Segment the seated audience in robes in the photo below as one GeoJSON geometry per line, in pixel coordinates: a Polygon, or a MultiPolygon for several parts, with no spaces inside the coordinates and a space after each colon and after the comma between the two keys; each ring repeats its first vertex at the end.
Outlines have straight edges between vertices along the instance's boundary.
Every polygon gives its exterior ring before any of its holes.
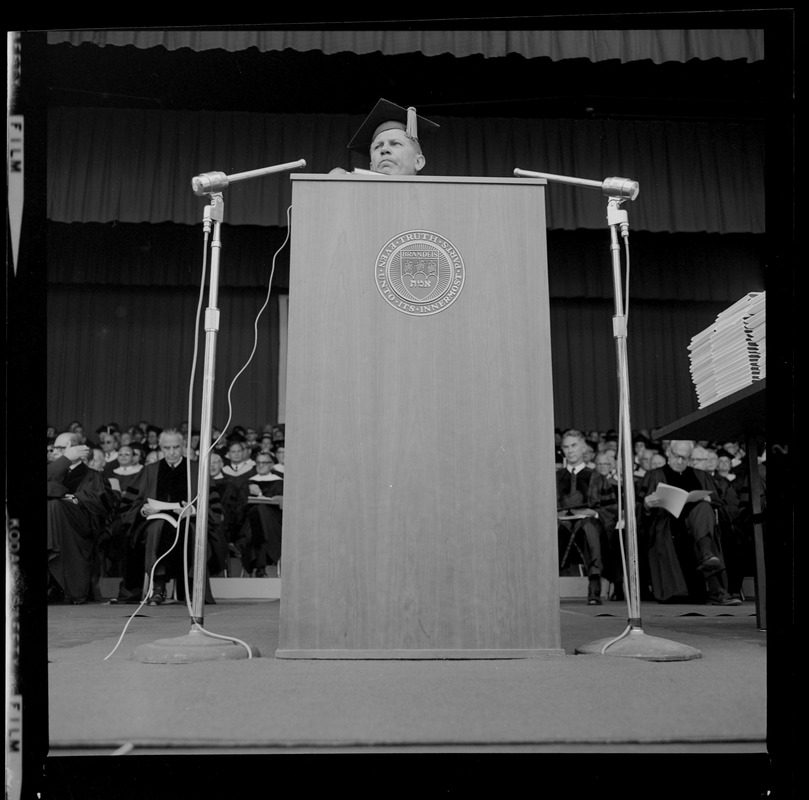
{"type": "Polygon", "coordinates": [[[598,452],[595,458],[595,468],[598,478],[594,477],[592,490],[596,489],[595,497],[599,507],[599,518],[605,530],[608,547],[603,554],[604,569],[603,576],[613,587],[609,599],[614,600],[624,600],[624,566],[621,553],[621,544],[618,539],[619,533],[616,527],[619,515],[619,490],[616,459],[610,450],[598,452]]]}
{"type": "Polygon", "coordinates": [[[255,462],[251,457],[250,452],[242,438],[233,438],[228,442],[227,459],[222,471],[228,476],[240,480],[245,480],[255,473],[255,462]]]}
{"type": "Polygon", "coordinates": [[[733,460],[731,454],[723,449],[717,450],[717,463],[716,472],[725,479],[730,482],[736,480],[737,476],[732,467],[732,462],[733,460]]]}
{"type": "MultiPolygon", "coordinates": [[[[229,501],[229,493],[232,488],[230,479],[223,474],[224,461],[219,453],[212,451],[209,457],[210,486],[215,487],[223,509],[222,518],[216,525],[209,528],[209,537],[210,552],[208,564],[211,575],[221,575],[226,570],[230,553],[228,535],[225,523],[226,517],[224,510],[229,501]]],[[[237,555],[235,547],[232,554],[237,555]]]]}
{"type": "Polygon", "coordinates": [[[104,454],[106,468],[107,475],[117,464],[117,455],[118,440],[115,434],[108,427],[98,431],[98,442],[100,447],[104,454]]]}
{"type": "Polygon", "coordinates": [[[281,556],[282,513],[283,491],[283,475],[276,470],[275,462],[270,455],[261,452],[256,459],[256,472],[244,483],[240,484],[240,491],[246,510],[245,517],[236,539],[236,545],[239,550],[244,570],[255,577],[266,577],[266,566],[279,563],[281,556]],[[249,501],[253,498],[260,499],[278,498],[279,504],[249,501]]]}
{"type": "Polygon", "coordinates": [[[582,552],[583,566],[589,579],[587,600],[589,605],[601,605],[601,579],[604,568],[603,552],[608,546],[605,529],[599,518],[601,507],[600,489],[601,485],[600,476],[595,470],[586,466],[584,458],[586,444],[584,434],[575,430],[569,430],[563,435],[562,446],[566,465],[556,473],[557,507],[560,567],[564,567],[565,553],[569,553],[568,544],[573,541],[576,553],[582,552]]]}
{"type": "MultiPolygon", "coordinates": [[[[183,543],[187,546],[189,592],[192,588],[195,518],[187,512],[180,518],[181,512],[191,499],[196,504],[198,477],[197,469],[183,456],[183,435],[175,429],[164,429],[159,436],[159,443],[163,458],[145,466],[127,488],[122,500],[122,515],[127,540],[123,579],[120,585],[117,602],[140,602],[146,577],[154,577],[147,603],[151,606],[159,606],[167,600],[167,582],[175,580],[178,599],[185,599],[185,581],[183,543]],[[159,517],[149,519],[161,510],[150,505],[151,500],[179,505],[181,510],[170,512],[174,518],[179,518],[179,526],[159,517]]],[[[216,487],[213,483],[209,487],[208,530],[215,529],[222,519],[221,505],[216,487]]],[[[214,603],[206,575],[205,603],[214,603]]]]}
{"type": "Polygon", "coordinates": [[[716,472],[717,455],[714,449],[698,445],[693,450],[689,465],[696,469],[704,470],[711,478],[716,488],[720,503],[716,508],[717,521],[726,569],[727,587],[730,596],[741,598],[743,580],[746,573],[744,554],[745,549],[744,534],[740,525],[740,504],[736,486],[716,472]]]}
{"type": "Polygon", "coordinates": [[[156,426],[150,425],[145,432],[145,437],[142,443],[147,455],[151,452],[160,453],[159,437],[162,429],[156,426]]]}
{"type": "Polygon", "coordinates": [[[639,492],[638,503],[641,509],[638,522],[648,559],[652,593],[658,602],[686,601],[725,606],[739,605],[740,601],[727,593],[725,568],[716,511],[723,506],[714,483],[708,473],[688,466],[695,444],[686,440],[671,440],[668,445],[666,465],[650,471],[643,479],[639,492]],[[706,490],[712,492],[708,498],[687,503],[678,518],[664,507],[656,490],[661,482],[687,491],[706,490]]]}
{"type": "Polygon", "coordinates": [[[68,427],[68,431],[77,434],[79,444],[84,444],[91,448],[97,445],[96,443],[87,437],[83,425],[79,420],[74,420],[68,427]]]}
{"type": "Polygon", "coordinates": [[[102,557],[102,575],[113,577],[122,577],[125,552],[126,539],[121,516],[121,501],[124,494],[144,467],[138,461],[142,452],[131,445],[123,444],[118,449],[118,465],[108,474],[110,483],[116,496],[116,509],[108,526],[106,535],[100,540],[99,547],[102,557]]]}
{"type": "Polygon", "coordinates": [[[224,476],[228,479],[230,484],[227,494],[223,500],[224,524],[224,531],[228,544],[235,543],[245,519],[246,510],[246,497],[241,491],[242,485],[251,477],[256,474],[256,465],[254,460],[250,458],[249,453],[242,438],[238,435],[228,441],[227,455],[222,471],[224,476]]]}
{"type": "Polygon", "coordinates": [[[79,443],[77,434],[67,432],[59,434],[54,442],[55,458],[47,466],[47,541],[49,584],[49,600],[81,604],[93,598],[93,576],[96,557],[96,542],[113,510],[114,496],[109,483],[100,471],[90,469],[86,462],[90,455],[90,447],[79,443]]]}
{"type": "Polygon", "coordinates": [[[105,473],[106,462],[105,460],[104,451],[99,447],[93,447],[91,450],[90,460],[88,462],[88,466],[92,469],[100,472],[105,473]]]}
{"type": "Polygon", "coordinates": [[[249,458],[254,459],[260,448],[261,443],[260,442],[257,430],[252,427],[247,427],[244,434],[245,444],[249,454],[249,458]]]}
{"type": "Polygon", "coordinates": [[[731,472],[737,477],[744,475],[746,468],[746,449],[744,443],[740,441],[727,441],[722,445],[722,449],[731,456],[731,472]]]}

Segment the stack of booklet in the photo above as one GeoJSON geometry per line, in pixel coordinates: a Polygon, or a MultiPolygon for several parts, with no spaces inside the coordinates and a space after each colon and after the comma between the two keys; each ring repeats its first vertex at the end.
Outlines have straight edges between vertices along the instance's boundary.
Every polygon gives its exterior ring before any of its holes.
{"type": "Polygon", "coordinates": [[[716,321],[708,328],[693,337],[689,346],[690,370],[696,391],[700,409],[753,383],[766,377],[766,341],[765,292],[749,293],[717,316],[716,321]]]}

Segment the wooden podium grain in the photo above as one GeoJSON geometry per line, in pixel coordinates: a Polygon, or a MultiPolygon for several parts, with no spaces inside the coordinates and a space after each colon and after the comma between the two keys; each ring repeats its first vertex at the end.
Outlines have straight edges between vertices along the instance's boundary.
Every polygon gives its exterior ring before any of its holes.
{"type": "Polygon", "coordinates": [[[384,659],[519,658],[563,654],[560,643],[554,465],[554,438],[543,180],[293,175],[293,181],[288,353],[283,577],[278,658],[384,659]],[[451,244],[463,267],[463,288],[444,309],[422,314],[407,313],[386,300],[376,281],[380,252],[392,239],[425,230],[451,244]]]}

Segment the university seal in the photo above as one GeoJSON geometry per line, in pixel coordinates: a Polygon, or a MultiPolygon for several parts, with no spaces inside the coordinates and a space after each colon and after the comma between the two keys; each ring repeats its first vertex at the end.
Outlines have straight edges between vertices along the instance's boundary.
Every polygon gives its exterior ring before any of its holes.
{"type": "Polygon", "coordinates": [[[375,277],[378,290],[382,296],[391,306],[404,313],[415,316],[426,316],[445,310],[457,299],[464,285],[465,269],[462,257],[453,244],[444,237],[431,231],[415,230],[398,234],[387,242],[380,250],[375,263],[375,277]]]}

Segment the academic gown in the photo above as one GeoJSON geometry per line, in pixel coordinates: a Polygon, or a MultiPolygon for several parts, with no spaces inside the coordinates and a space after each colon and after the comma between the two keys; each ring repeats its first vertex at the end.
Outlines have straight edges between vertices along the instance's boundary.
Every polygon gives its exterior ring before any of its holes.
{"type": "Polygon", "coordinates": [[[121,577],[126,553],[126,541],[124,525],[121,515],[122,498],[128,488],[136,479],[138,475],[143,469],[143,465],[136,465],[136,469],[118,466],[113,469],[108,473],[116,498],[115,510],[104,534],[99,542],[99,547],[104,557],[103,574],[114,577],[121,577]],[[117,481],[117,491],[115,485],[112,481],[117,481]]]}
{"type": "MultiPolygon", "coordinates": [[[[160,501],[179,502],[197,498],[198,472],[191,464],[191,499],[187,495],[187,461],[184,457],[176,468],[181,471],[182,479],[177,497],[167,497],[157,489],[161,466],[167,469],[162,460],[145,466],[135,479],[127,488],[122,500],[122,517],[128,542],[124,575],[119,591],[119,600],[126,601],[142,597],[144,574],[151,570],[153,559],[165,553],[177,538],[177,544],[168,556],[159,561],[166,569],[166,580],[177,579],[178,597],[184,597],[183,564],[182,545],[186,530],[186,516],[180,520],[179,529],[171,523],[161,520],[149,520],[140,513],[149,498],[160,501]],[[148,535],[150,530],[158,536],[155,552],[147,552],[148,535]]],[[[209,483],[208,532],[215,530],[222,520],[222,507],[215,482],[209,483]]],[[[188,542],[189,572],[193,570],[193,556],[195,540],[195,526],[193,515],[190,519],[188,542]]],[[[207,579],[205,602],[214,602],[207,579]]]]}
{"type": "MultiPolygon", "coordinates": [[[[643,478],[637,497],[639,528],[646,549],[652,593],[658,602],[667,602],[690,599],[696,602],[704,602],[706,594],[705,576],[697,570],[698,561],[695,538],[686,530],[685,520],[693,506],[707,503],[703,500],[686,505],[678,519],[662,508],[647,509],[643,502],[644,498],[655,491],[659,483],[671,483],[669,466],[650,470],[643,478]]],[[[694,486],[712,492],[711,507],[717,509],[725,508],[711,477],[706,471],[685,467],[694,486]]],[[[720,559],[719,573],[725,570],[720,538],[715,523],[699,532],[710,537],[710,551],[720,559]]]]}
{"type": "Polygon", "coordinates": [[[242,501],[247,509],[236,543],[240,551],[244,568],[249,571],[266,567],[268,563],[277,563],[281,557],[281,543],[283,514],[281,508],[275,505],[248,502],[250,485],[258,485],[262,496],[268,498],[282,496],[284,483],[283,479],[279,474],[272,472],[267,475],[254,475],[241,488],[242,501]]]}
{"type": "Polygon", "coordinates": [[[600,517],[591,516],[576,520],[557,520],[560,552],[560,565],[572,536],[582,550],[588,576],[594,578],[603,574],[605,566],[605,557],[608,546],[605,524],[600,518],[605,512],[604,500],[613,498],[609,488],[600,480],[602,476],[592,468],[584,467],[573,477],[568,469],[565,467],[556,471],[557,510],[575,512],[579,509],[588,508],[596,511],[600,517]]]}
{"type": "Polygon", "coordinates": [[[47,544],[49,573],[59,585],[67,599],[84,600],[90,596],[96,555],[96,543],[113,511],[115,503],[114,493],[103,474],[81,463],[72,470],[70,462],[64,455],[47,464],[47,544]],[[66,495],[74,495],[76,502],[70,499],[66,495]]]}

